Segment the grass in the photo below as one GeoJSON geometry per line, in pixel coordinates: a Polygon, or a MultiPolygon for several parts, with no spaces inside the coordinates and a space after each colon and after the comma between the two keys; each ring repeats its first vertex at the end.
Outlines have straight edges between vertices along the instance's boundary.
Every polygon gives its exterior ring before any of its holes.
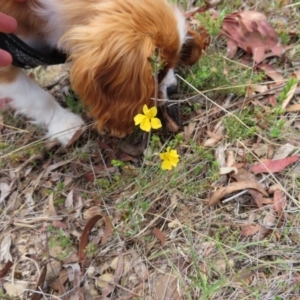
{"type": "MultiPolygon", "coordinates": [[[[269,80],[264,73],[240,62],[237,57],[231,60],[226,58],[226,43],[218,34],[217,25],[203,16],[199,19],[215,34],[211,44],[197,65],[179,71],[180,75],[180,99],[189,99],[180,103],[185,126],[192,122],[196,123],[193,131],[189,136],[185,130],[173,135],[159,132],[152,135],[145,158],[143,150],[134,156],[131,151],[125,152],[122,143],[127,142],[136,150],[140,145],[137,136],[122,142],[116,139],[98,136],[89,128],[72,148],[64,149],[58,146],[48,150],[37,137],[43,135],[34,126],[8,112],[3,115],[5,127],[1,132],[0,150],[1,166],[0,190],[6,184],[12,188],[1,210],[1,242],[10,235],[12,246],[10,250],[14,262],[30,254],[40,266],[54,261],[59,263],[59,277],[63,275],[71,260],[75,269],[80,267],[77,255],[81,236],[85,225],[94,212],[109,216],[113,229],[112,235],[103,246],[100,240],[105,236],[104,223],[98,222],[89,235],[85,266],[93,274],[82,277],[82,289],[78,291],[99,296],[102,291],[97,285],[97,278],[106,273],[116,275],[117,286],[109,297],[114,300],[131,296],[135,299],[198,299],[203,300],[234,299],[295,300],[299,298],[300,282],[299,253],[300,229],[299,204],[299,169],[298,164],[272,176],[256,175],[273,200],[273,194],[268,189],[276,184],[281,186],[287,201],[281,215],[277,214],[271,203],[258,208],[249,193],[245,192],[239,196],[227,195],[232,201],[208,208],[208,199],[213,192],[233,181],[232,177],[219,173],[231,151],[236,163],[247,169],[253,164],[269,156],[255,154],[259,147],[266,147],[272,155],[282,146],[288,143],[295,147],[292,153],[299,153],[299,112],[287,113],[281,106],[296,82],[292,75],[299,63],[299,57],[295,54],[293,61],[273,58],[266,61],[280,69],[287,79],[283,86],[275,92],[276,106],[270,105],[268,95],[251,93],[251,85],[270,85],[269,80]],[[181,156],[180,164],[170,172],[162,171],[157,154],[168,146],[176,149],[181,156]],[[240,228],[248,223],[261,226],[261,231],[269,229],[268,234],[243,235],[240,228]],[[19,166],[42,151],[47,153],[16,172],[19,166]],[[222,137],[210,147],[204,144],[210,137],[209,132],[222,137]],[[171,295],[159,289],[159,282],[173,290],[171,295]],[[66,201],[72,191],[71,206],[66,207],[66,201]],[[174,287],[167,276],[176,278],[174,287]],[[112,262],[117,259],[121,261],[118,268],[112,262]],[[46,177],[45,171],[53,167],[46,177]]],[[[31,295],[28,291],[21,296],[9,296],[5,291],[5,283],[11,283],[13,278],[17,288],[20,282],[28,282],[31,289],[35,288],[39,275],[28,262],[15,264],[15,269],[1,280],[0,299],[30,299],[31,295]]],[[[298,7],[282,8],[281,17],[289,20],[280,27],[282,41],[290,44],[290,24],[298,22],[298,7]]],[[[258,8],[276,23],[278,2],[249,1],[250,8],[258,8]]],[[[74,94],[69,93],[64,103],[74,112],[83,112],[74,94]]],[[[221,4],[217,10],[230,12],[243,7],[244,1],[236,1],[221,4]]],[[[63,299],[53,285],[46,283],[44,299],[63,299]]],[[[63,284],[66,291],[72,291],[79,286],[69,277],[63,284]]],[[[189,1],[174,1],[189,9],[189,1]]]]}

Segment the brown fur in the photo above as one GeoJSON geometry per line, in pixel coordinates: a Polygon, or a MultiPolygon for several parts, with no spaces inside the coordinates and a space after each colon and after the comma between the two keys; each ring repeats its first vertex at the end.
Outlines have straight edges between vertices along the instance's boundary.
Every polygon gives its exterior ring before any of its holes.
{"type": "MultiPolygon", "coordinates": [[[[183,47],[183,51],[180,55],[180,42],[177,30],[177,22],[172,9],[166,1],[158,0],[60,0],[61,12],[65,23],[70,29],[65,33],[60,42],[60,46],[70,54],[69,58],[71,62],[71,83],[74,90],[88,108],[92,116],[95,120],[97,129],[101,132],[107,129],[113,136],[123,137],[127,134],[132,132],[134,126],[133,117],[141,111],[144,103],[151,107],[155,104],[151,99],[155,94],[155,82],[149,59],[157,52],[166,65],[163,70],[164,76],[169,68],[173,68],[179,63],[190,65],[196,62],[201,54],[203,42],[195,32],[189,31],[189,38],[183,47]]],[[[26,3],[19,3],[9,0],[0,0],[0,10],[17,18],[20,25],[18,33],[24,35],[32,34],[41,38],[47,33],[42,31],[44,22],[38,19],[28,5],[37,5],[38,0],[30,0],[26,3]]]]}
{"type": "Polygon", "coordinates": [[[14,81],[17,76],[19,69],[13,66],[10,66],[6,67],[0,67],[0,83],[10,83],[14,81]]]}

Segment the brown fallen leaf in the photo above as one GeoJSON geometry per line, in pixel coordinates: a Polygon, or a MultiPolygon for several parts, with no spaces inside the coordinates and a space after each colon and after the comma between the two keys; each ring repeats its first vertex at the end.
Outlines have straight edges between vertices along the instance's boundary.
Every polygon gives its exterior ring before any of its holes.
{"type": "Polygon", "coordinates": [[[300,104],[294,104],[289,106],[286,108],[287,113],[288,112],[293,112],[300,111],[300,104]]]}
{"type": "Polygon", "coordinates": [[[285,208],[286,204],[286,197],[282,190],[276,190],[274,193],[274,208],[276,212],[277,212],[279,216],[284,208],[285,208]]]}
{"type": "Polygon", "coordinates": [[[182,299],[178,291],[178,278],[173,275],[169,274],[164,274],[155,281],[154,285],[155,299],[167,299],[178,300],[182,299]]]}
{"type": "Polygon", "coordinates": [[[281,159],[275,160],[265,160],[260,163],[253,165],[250,169],[254,174],[261,173],[270,173],[270,172],[274,173],[279,172],[283,170],[288,166],[291,164],[292,164],[299,160],[299,156],[295,156],[297,155],[281,159]]]}
{"type": "Polygon", "coordinates": [[[211,206],[216,204],[220,202],[221,199],[228,195],[241,190],[252,189],[256,190],[263,194],[263,195],[268,196],[268,195],[261,185],[257,182],[246,180],[247,181],[236,182],[232,183],[225,187],[223,187],[213,193],[209,200],[208,206],[211,206]]]}
{"type": "Polygon", "coordinates": [[[38,300],[42,298],[43,294],[42,295],[41,291],[44,285],[47,271],[47,265],[45,265],[42,270],[38,280],[37,286],[35,290],[36,292],[32,294],[31,300],[38,300]]]}
{"type": "Polygon", "coordinates": [[[102,238],[101,245],[104,245],[112,234],[113,231],[111,222],[109,218],[110,217],[108,217],[104,215],[97,215],[93,217],[86,223],[86,224],[81,235],[79,246],[79,260],[82,265],[84,261],[86,256],[86,248],[88,244],[89,236],[92,229],[99,219],[103,218],[106,226],[104,234],[102,238]]]}
{"type": "Polygon", "coordinates": [[[260,64],[255,67],[257,68],[264,71],[266,75],[272,79],[273,79],[274,82],[276,82],[276,84],[281,84],[285,82],[285,80],[282,74],[273,67],[272,65],[268,64],[260,64]]]}
{"type": "MultiPolygon", "coordinates": [[[[256,177],[252,174],[246,171],[246,170],[242,168],[238,170],[239,171],[235,174],[232,174],[232,177],[238,182],[245,181],[249,180],[247,181],[257,182],[256,177]]],[[[261,192],[258,191],[254,189],[248,189],[248,191],[253,198],[259,208],[261,208],[264,203],[264,198],[261,192]]]]}
{"type": "Polygon", "coordinates": [[[155,227],[152,232],[160,241],[162,246],[166,245],[165,244],[165,237],[161,230],[160,229],[155,227]]]}
{"type": "Polygon", "coordinates": [[[5,265],[3,269],[0,270],[0,279],[6,276],[6,275],[9,271],[10,269],[13,265],[14,264],[10,261],[8,261],[5,265]]]}
{"type": "Polygon", "coordinates": [[[250,11],[236,12],[228,15],[224,18],[222,26],[223,33],[228,39],[227,50],[228,48],[227,54],[229,58],[232,58],[235,54],[239,46],[241,48],[249,54],[253,54],[253,57],[256,63],[263,61],[267,53],[271,51],[273,55],[280,56],[283,52],[285,48],[281,45],[279,45],[279,40],[276,32],[272,26],[267,20],[266,16],[259,12],[248,10],[250,11]]]}
{"type": "Polygon", "coordinates": [[[249,224],[241,226],[241,235],[244,237],[251,236],[258,232],[259,232],[260,228],[260,225],[256,224],[249,224]]]}

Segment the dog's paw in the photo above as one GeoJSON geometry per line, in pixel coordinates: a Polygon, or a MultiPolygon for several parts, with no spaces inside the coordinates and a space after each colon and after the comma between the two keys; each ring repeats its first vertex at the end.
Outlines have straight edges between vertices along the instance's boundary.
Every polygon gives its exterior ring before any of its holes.
{"type": "Polygon", "coordinates": [[[55,115],[48,126],[48,130],[47,137],[51,139],[56,139],[64,146],[68,146],[77,139],[84,130],[84,122],[81,117],[75,114],[64,109],[60,108],[59,111],[56,111],[55,115]]]}

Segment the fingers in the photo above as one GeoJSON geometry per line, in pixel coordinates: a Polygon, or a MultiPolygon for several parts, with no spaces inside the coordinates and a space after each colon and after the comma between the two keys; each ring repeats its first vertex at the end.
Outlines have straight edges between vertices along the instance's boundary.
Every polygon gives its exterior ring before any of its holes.
{"type": "Polygon", "coordinates": [[[11,64],[12,62],[12,56],[7,52],[1,49],[0,50],[0,66],[7,66],[11,64]]]}
{"type": "Polygon", "coordinates": [[[6,33],[11,33],[15,31],[17,27],[17,21],[13,18],[2,13],[0,13],[0,31],[6,33]]]}

